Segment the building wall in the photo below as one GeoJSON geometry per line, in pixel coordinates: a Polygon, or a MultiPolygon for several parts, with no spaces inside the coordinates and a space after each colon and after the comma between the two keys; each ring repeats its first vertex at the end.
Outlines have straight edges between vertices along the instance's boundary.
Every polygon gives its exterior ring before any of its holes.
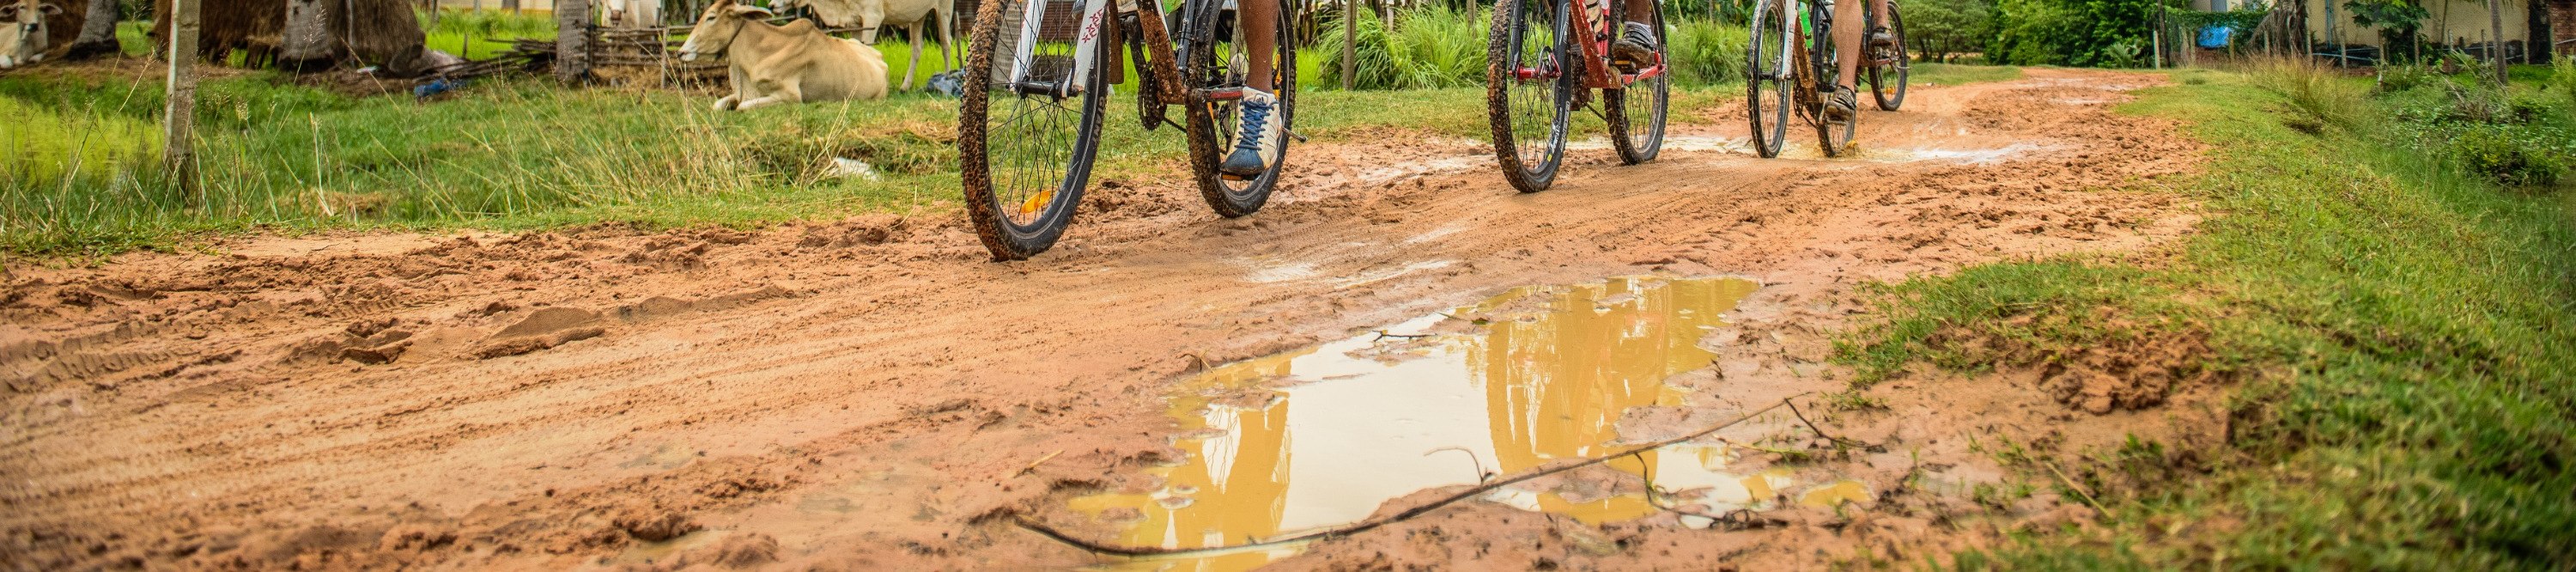
{"type": "MultiPolygon", "coordinates": [[[[2424,22],[2420,33],[2427,41],[2477,43],[2492,39],[2491,25],[2485,2],[2478,0],[2424,0],[2424,5],[2431,14],[2424,22]]],[[[2377,29],[2353,23],[2347,10],[2342,7],[2344,0],[2303,0],[2309,13],[2311,31],[2319,41],[2328,41],[2328,10],[2330,2],[2335,18],[2335,36],[2350,44],[2376,45],[2380,43],[2377,29]]],[[[2498,0],[2498,8],[2504,12],[2504,41],[2526,41],[2530,33],[2527,2],[2532,0],[2498,0]]],[[[2567,15],[2561,14],[2556,21],[2558,33],[2564,36],[2567,15]]],[[[2576,3],[2576,0],[2547,0],[2562,3],[2576,3]]]]}

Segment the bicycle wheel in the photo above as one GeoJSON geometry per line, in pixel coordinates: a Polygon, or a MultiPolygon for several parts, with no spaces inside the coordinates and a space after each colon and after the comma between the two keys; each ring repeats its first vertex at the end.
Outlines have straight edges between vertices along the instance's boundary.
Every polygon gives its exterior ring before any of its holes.
{"type": "MultiPolygon", "coordinates": [[[[1220,174],[1217,167],[1234,148],[1241,130],[1236,100],[1208,100],[1184,106],[1193,171],[1204,200],[1222,217],[1231,218],[1252,214],[1266,204],[1282,172],[1291,138],[1284,137],[1278,142],[1280,155],[1258,176],[1234,180],[1220,174]]],[[[1178,17],[1185,19],[1190,35],[1183,40],[1182,73],[1188,85],[1203,89],[1244,89],[1249,68],[1240,24],[1220,39],[1218,9],[1222,0],[1193,0],[1178,17]]],[[[1278,102],[1277,112],[1284,128],[1293,128],[1295,91],[1295,44],[1288,18],[1289,3],[1282,1],[1274,27],[1278,33],[1273,62],[1273,86],[1278,102]]]]}
{"type": "Polygon", "coordinates": [[[1578,65],[1571,62],[1567,15],[1560,3],[1547,0],[1503,0],[1495,7],[1489,37],[1487,100],[1496,156],[1508,182],[1522,193],[1547,190],[1559,170],[1565,151],[1578,65]]]}
{"type": "MultiPolygon", "coordinates": [[[[1811,111],[1811,122],[1816,129],[1821,149],[1825,157],[1839,157],[1849,152],[1849,146],[1856,130],[1857,116],[1841,121],[1828,120],[1821,103],[1811,111]]],[[[1810,55],[1807,71],[1816,77],[1815,86],[1839,86],[1837,51],[1829,33],[1819,33],[1811,36],[1810,55]]],[[[1829,18],[1819,6],[1812,18],[1820,32],[1830,30],[1829,18]]],[[[1818,96],[1815,100],[1821,102],[1824,98],[1818,96]]]]}
{"type": "Polygon", "coordinates": [[[1790,73],[1793,19],[1787,17],[1785,5],[1779,0],[1763,0],[1752,13],[1745,69],[1747,89],[1746,110],[1751,129],[1750,137],[1759,157],[1776,158],[1785,145],[1786,128],[1791,119],[1792,103],[1790,90],[1796,85],[1790,73]]]}
{"type": "MultiPolygon", "coordinates": [[[[986,247],[997,261],[1024,259],[1051,248],[1070,224],[1098,151],[1107,85],[1098,69],[1082,78],[1072,78],[1075,43],[1069,38],[1012,39],[1021,33],[1017,20],[1024,2],[1045,0],[984,0],[979,10],[967,60],[958,145],[968,213],[986,247]],[[1030,57],[1021,63],[1028,71],[1026,81],[1015,86],[994,78],[1009,75],[1017,41],[1035,41],[1030,57]],[[1006,6],[1012,15],[1007,29],[1001,13],[1006,6]],[[1069,84],[1081,87],[1065,95],[1069,84]]],[[[1101,42],[1094,61],[1107,63],[1107,42],[1101,42]]]]}
{"type": "Polygon", "coordinates": [[[1888,12],[1883,19],[1886,23],[1893,38],[1892,44],[1883,48],[1872,48],[1870,57],[1871,65],[1867,75],[1878,108],[1885,111],[1896,111],[1900,108],[1907,93],[1910,59],[1905,51],[1905,34],[1898,3],[1893,0],[1889,0],[1887,7],[1888,12]]]}
{"type": "MultiPolygon", "coordinates": [[[[1668,109],[1670,76],[1674,72],[1671,59],[1666,58],[1666,45],[1672,36],[1659,4],[1652,9],[1657,39],[1667,39],[1656,46],[1655,62],[1665,66],[1659,75],[1632,83],[1621,89],[1607,90],[1606,102],[1609,112],[1607,119],[1611,132],[1613,146],[1624,164],[1638,164],[1651,161],[1658,155],[1664,136],[1668,109]]],[[[1653,0],[1625,0],[1633,2],[1653,2],[1653,0]]]]}

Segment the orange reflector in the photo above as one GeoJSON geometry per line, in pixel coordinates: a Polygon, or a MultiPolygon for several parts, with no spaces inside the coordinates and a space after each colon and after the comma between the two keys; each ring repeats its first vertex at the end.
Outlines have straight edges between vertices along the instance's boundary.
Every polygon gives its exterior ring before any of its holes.
{"type": "Polygon", "coordinates": [[[1026,215],[1035,213],[1051,202],[1054,193],[1054,189],[1047,189],[1028,197],[1020,206],[1020,214],[1026,215]]]}

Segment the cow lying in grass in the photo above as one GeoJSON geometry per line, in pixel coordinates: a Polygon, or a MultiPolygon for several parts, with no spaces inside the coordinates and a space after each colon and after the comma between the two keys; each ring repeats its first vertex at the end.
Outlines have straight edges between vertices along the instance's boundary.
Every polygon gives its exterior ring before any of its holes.
{"type": "Polygon", "coordinates": [[[62,12],[59,7],[49,4],[41,4],[35,0],[0,0],[8,2],[0,5],[0,26],[7,26],[0,29],[0,70],[41,61],[50,45],[49,32],[46,22],[47,16],[62,12]]]}
{"type": "Polygon", "coordinates": [[[831,37],[821,32],[810,20],[798,20],[782,26],[764,22],[774,14],[766,8],[736,4],[731,0],[718,0],[702,14],[679,53],[683,61],[693,61],[700,56],[726,55],[730,63],[728,75],[734,92],[713,104],[716,110],[746,110],[774,104],[851,99],[880,99],[887,95],[887,67],[878,50],[856,41],[831,37]]]}

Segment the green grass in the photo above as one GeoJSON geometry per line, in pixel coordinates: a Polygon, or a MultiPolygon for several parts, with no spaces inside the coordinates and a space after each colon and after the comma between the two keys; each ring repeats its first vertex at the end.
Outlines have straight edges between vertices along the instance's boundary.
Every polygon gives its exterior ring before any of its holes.
{"type": "MultiPolygon", "coordinates": [[[[1960,555],[1955,564],[1969,567],[2553,569],[2576,558],[2576,412],[2576,211],[2566,195],[2501,189],[2395,140],[2365,121],[2361,129],[2309,131],[2291,127],[2302,114],[2289,97],[2235,74],[2192,72],[2180,85],[2146,90],[2125,112],[2184,119],[2191,134],[2217,146],[2206,174],[2166,183],[2204,202],[2213,216],[2176,251],[2134,259],[2075,257],[1995,264],[1882,288],[1885,323],[1853,333],[1838,352],[1870,384],[1915,361],[1968,371],[1993,363],[2048,363],[2087,349],[2204,339],[2209,350],[2186,357],[2188,366],[2236,380],[2224,450],[2198,452],[2207,472],[2153,453],[2145,464],[2122,461],[2131,451],[2099,452],[2079,477],[2102,482],[2128,470],[2132,486],[2095,489],[2111,509],[2098,533],[2037,534],[2018,546],[1960,555]]],[[[2168,444],[2143,443],[2131,448],[2159,452],[2168,444]]]]}
{"type": "MultiPolygon", "coordinates": [[[[0,131],[0,146],[29,150],[0,161],[0,251],[24,255],[92,255],[138,248],[166,248],[191,235],[259,230],[295,232],[321,228],[532,229],[606,221],[675,225],[835,218],[858,212],[953,205],[957,191],[954,100],[913,92],[874,102],[833,102],[728,113],[708,112],[713,94],[634,88],[560,89],[542,78],[508,77],[477,80],[451,100],[417,104],[404,95],[355,98],[297,85],[267,71],[203,82],[198,114],[206,200],[192,209],[170,193],[157,165],[158,118],[163,104],[158,78],[41,69],[0,78],[0,119],[32,128],[0,131]],[[877,181],[826,177],[825,165],[835,156],[866,160],[885,176],[877,181]]],[[[1387,137],[1488,138],[1482,88],[1345,92],[1309,89],[1300,95],[1300,131],[1322,141],[1378,140],[1387,137]]],[[[1169,130],[1145,132],[1135,122],[1130,90],[1109,102],[1110,120],[1098,178],[1159,181],[1186,170],[1183,139],[1169,130]]],[[[1737,96],[1733,90],[1678,90],[1674,122],[1700,121],[1694,112],[1737,96]]],[[[1578,113],[1578,137],[1598,136],[1603,127],[1590,114],[1578,113]]]]}

